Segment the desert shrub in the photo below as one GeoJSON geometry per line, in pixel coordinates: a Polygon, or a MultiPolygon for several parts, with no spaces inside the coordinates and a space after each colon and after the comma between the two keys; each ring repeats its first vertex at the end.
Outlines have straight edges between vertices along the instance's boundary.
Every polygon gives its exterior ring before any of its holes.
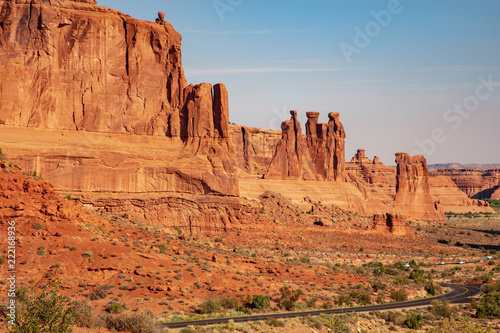
{"type": "Polygon", "coordinates": [[[115,330],[121,332],[126,331],[132,333],[161,333],[160,329],[155,325],[155,316],[149,309],[140,313],[128,314],[113,315],[105,313],[100,317],[103,326],[110,330],[115,330]]]}
{"type": "Polygon", "coordinates": [[[220,300],[220,304],[223,309],[228,310],[233,309],[237,309],[240,305],[240,304],[239,300],[235,298],[225,297],[220,300]]]}
{"type": "Polygon", "coordinates": [[[278,305],[280,308],[285,310],[290,311],[294,309],[295,305],[299,298],[303,293],[304,292],[300,289],[294,291],[289,288],[288,286],[283,286],[285,287],[280,288],[280,292],[281,296],[278,305]]]}
{"type": "Polygon", "coordinates": [[[486,331],[480,325],[473,322],[470,318],[464,317],[460,317],[456,318],[452,317],[441,321],[432,328],[426,330],[427,333],[448,333],[452,332],[469,333],[484,333],[491,332],[490,330],[486,331]]]}
{"type": "Polygon", "coordinates": [[[33,229],[38,230],[42,229],[42,225],[40,223],[36,223],[34,224],[33,225],[33,229]]]}
{"type": "Polygon", "coordinates": [[[128,306],[125,304],[116,302],[112,302],[108,304],[108,305],[105,309],[105,311],[111,314],[115,314],[120,313],[128,309],[128,306]]]}
{"type": "Polygon", "coordinates": [[[412,314],[404,321],[404,325],[411,329],[418,329],[422,328],[423,324],[423,318],[422,314],[412,314]]]}
{"type": "Polygon", "coordinates": [[[88,297],[91,300],[98,300],[107,297],[107,292],[114,286],[110,285],[106,285],[102,286],[98,284],[94,286],[91,292],[88,297]]]}
{"type": "Polygon", "coordinates": [[[219,300],[214,298],[213,299],[209,299],[201,304],[198,309],[197,312],[201,314],[210,314],[214,313],[221,312],[222,308],[219,300]]]}
{"type": "Polygon", "coordinates": [[[261,295],[254,295],[253,299],[252,300],[252,307],[256,308],[260,310],[265,309],[270,307],[270,297],[266,295],[267,296],[261,295]]]}
{"type": "Polygon", "coordinates": [[[16,322],[11,328],[14,333],[42,332],[51,333],[60,333],[71,332],[74,325],[74,314],[71,308],[70,302],[68,298],[58,293],[58,289],[57,285],[42,287],[40,294],[36,295],[36,289],[32,288],[30,294],[27,289],[19,290],[19,296],[15,295],[18,302],[16,322]]]}
{"type": "Polygon", "coordinates": [[[452,310],[448,302],[441,302],[437,300],[435,300],[431,303],[430,312],[437,316],[442,317],[450,318],[452,315],[452,310]]]}
{"type": "Polygon", "coordinates": [[[367,305],[371,304],[371,300],[369,294],[365,292],[357,290],[353,290],[349,293],[350,299],[354,300],[357,304],[362,305],[367,305]]]}
{"type": "Polygon", "coordinates": [[[270,326],[275,327],[285,327],[285,322],[283,320],[275,318],[268,318],[265,323],[270,326]]]}
{"type": "Polygon", "coordinates": [[[432,282],[428,282],[430,283],[426,284],[424,288],[427,293],[432,296],[436,295],[436,289],[433,283],[432,282]]]}
{"type": "Polygon", "coordinates": [[[43,256],[46,254],[46,250],[45,247],[41,246],[38,249],[37,254],[41,256],[43,256]]]}
{"type": "Polygon", "coordinates": [[[402,289],[398,290],[395,290],[391,292],[390,296],[394,301],[398,302],[402,302],[407,300],[407,296],[406,292],[402,289]]]}
{"type": "Polygon", "coordinates": [[[0,151],[0,161],[1,161],[5,160],[6,156],[3,152],[1,148],[0,151]]]}
{"type": "Polygon", "coordinates": [[[373,283],[372,284],[372,288],[374,292],[378,292],[380,290],[385,290],[387,288],[385,284],[384,285],[381,281],[377,281],[373,283]]]}
{"type": "Polygon", "coordinates": [[[346,322],[338,316],[336,315],[327,315],[319,317],[322,319],[322,320],[325,327],[327,328],[328,332],[343,333],[352,333],[351,329],[347,326],[346,322]]]}
{"type": "Polygon", "coordinates": [[[500,318],[500,293],[494,292],[496,293],[487,293],[483,294],[478,302],[473,305],[476,310],[476,317],[481,318],[500,318]]]}
{"type": "Polygon", "coordinates": [[[91,328],[95,326],[96,322],[94,315],[93,308],[89,304],[84,301],[76,301],[72,303],[71,309],[74,319],[76,326],[80,327],[84,327],[91,328]]]}
{"type": "Polygon", "coordinates": [[[420,269],[413,269],[410,273],[409,277],[410,279],[415,280],[416,283],[419,282],[423,281],[424,277],[423,278],[424,272],[424,271],[420,269]]]}
{"type": "Polygon", "coordinates": [[[6,255],[1,255],[0,258],[0,265],[3,265],[6,261],[6,255]]]}

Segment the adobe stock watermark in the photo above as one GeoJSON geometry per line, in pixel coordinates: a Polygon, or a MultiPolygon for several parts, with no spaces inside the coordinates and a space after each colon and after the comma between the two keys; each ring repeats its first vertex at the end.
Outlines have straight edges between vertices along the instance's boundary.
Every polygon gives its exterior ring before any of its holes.
{"type": "Polygon", "coordinates": [[[362,50],[369,46],[372,40],[379,36],[383,29],[389,26],[394,16],[403,12],[404,8],[399,0],[390,0],[387,4],[386,8],[379,11],[372,10],[370,14],[373,19],[366,23],[363,30],[357,26],[353,29],[355,33],[352,44],[345,42],[341,42],[339,46],[347,63],[350,64],[352,61],[352,56],[355,54],[360,54],[362,50]]]}
{"type": "MultiPolygon", "coordinates": [[[[462,125],[465,119],[468,119],[480,106],[481,102],[490,98],[496,90],[496,87],[500,86],[500,82],[496,81],[493,81],[493,75],[489,74],[486,78],[482,75],[477,78],[479,82],[476,86],[474,93],[464,98],[462,102],[454,104],[453,106],[445,110],[442,117],[443,121],[454,131],[458,130],[462,125]]],[[[419,155],[424,155],[429,156],[435,153],[437,146],[447,141],[448,137],[446,130],[440,127],[437,127],[432,130],[430,137],[420,140],[416,139],[414,142],[417,146],[419,148],[411,153],[412,156],[419,155]]]]}
{"type": "Polygon", "coordinates": [[[6,311],[7,323],[10,325],[15,325],[16,321],[16,290],[17,280],[16,273],[17,275],[16,266],[16,221],[9,221],[7,229],[7,274],[7,289],[8,303],[6,306],[6,311]]]}
{"type": "Polygon", "coordinates": [[[283,121],[291,119],[290,118],[290,109],[285,105],[280,109],[276,107],[273,108],[272,113],[275,115],[270,119],[269,124],[269,129],[281,129],[281,125],[283,121]]]}
{"type": "Polygon", "coordinates": [[[243,0],[214,0],[213,2],[213,6],[215,10],[219,17],[220,21],[224,21],[225,16],[224,16],[227,11],[232,12],[235,8],[243,3],[243,0]]]}

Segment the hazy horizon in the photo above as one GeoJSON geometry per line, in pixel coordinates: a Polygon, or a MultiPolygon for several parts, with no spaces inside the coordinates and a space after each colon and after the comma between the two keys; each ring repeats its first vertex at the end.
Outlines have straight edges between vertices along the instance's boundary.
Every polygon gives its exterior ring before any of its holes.
{"type": "Polygon", "coordinates": [[[188,83],[210,82],[226,84],[229,93],[230,121],[239,125],[269,129],[279,129],[281,121],[289,119],[289,110],[297,110],[304,131],[306,111],[320,111],[320,121],[326,122],[328,112],[339,112],[346,131],[346,159],[350,160],[358,148],[364,148],[368,157],[379,156],[386,165],[394,165],[395,152],[424,153],[429,163],[500,164],[500,130],[500,44],[497,39],[500,28],[500,2],[492,0],[477,2],[463,0],[419,1],[404,0],[374,1],[237,0],[145,1],[98,0],[98,4],[114,8],[139,19],[154,21],[157,11],[165,11],[165,17],[182,35],[183,64],[188,83]]]}

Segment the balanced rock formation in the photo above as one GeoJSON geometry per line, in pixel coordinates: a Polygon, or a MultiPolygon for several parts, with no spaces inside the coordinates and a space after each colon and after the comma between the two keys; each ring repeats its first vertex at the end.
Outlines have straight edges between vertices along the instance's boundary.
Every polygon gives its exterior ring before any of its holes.
{"type": "Polygon", "coordinates": [[[394,207],[395,211],[410,216],[424,219],[435,220],[444,220],[444,213],[439,203],[434,200],[430,194],[429,179],[426,159],[423,155],[411,156],[406,153],[396,153],[397,173],[397,180],[396,195],[394,201],[394,207]]]}
{"type": "Polygon", "coordinates": [[[268,170],[264,176],[265,179],[288,179],[311,180],[317,179],[313,171],[311,159],[305,138],[302,134],[300,123],[297,118],[297,111],[290,111],[291,119],[281,124],[282,134],[282,139],[278,142],[275,153],[268,170]]]}

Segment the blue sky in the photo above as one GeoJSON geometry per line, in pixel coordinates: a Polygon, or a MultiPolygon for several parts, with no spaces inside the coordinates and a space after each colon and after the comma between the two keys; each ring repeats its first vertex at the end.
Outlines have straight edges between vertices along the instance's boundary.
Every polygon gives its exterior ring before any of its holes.
{"type": "Polygon", "coordinates": [[[183,66],[189,83],[225,83],[229,91],[230,121],[237,124],[265,128],[279,128],[280,122],[289,118],[289,110],[296,109],[304,126],[306,111],[320,111],[320,120],[327,122],[327,112],[338,111],[347,133],[346,155],[349,160],[358,148],[365,148],[369,158],[378,155],[387,165],[393,165],[395,152],[424,153],[429,163],[500,163],[500,31],[500,0],[467,0],[343,0],[144,0],[140,1],[98,0],[98,4],[114,8],[139,19],[154,20],[158,11],[164,11],[167,19],[183,36],[183,66]]]}

